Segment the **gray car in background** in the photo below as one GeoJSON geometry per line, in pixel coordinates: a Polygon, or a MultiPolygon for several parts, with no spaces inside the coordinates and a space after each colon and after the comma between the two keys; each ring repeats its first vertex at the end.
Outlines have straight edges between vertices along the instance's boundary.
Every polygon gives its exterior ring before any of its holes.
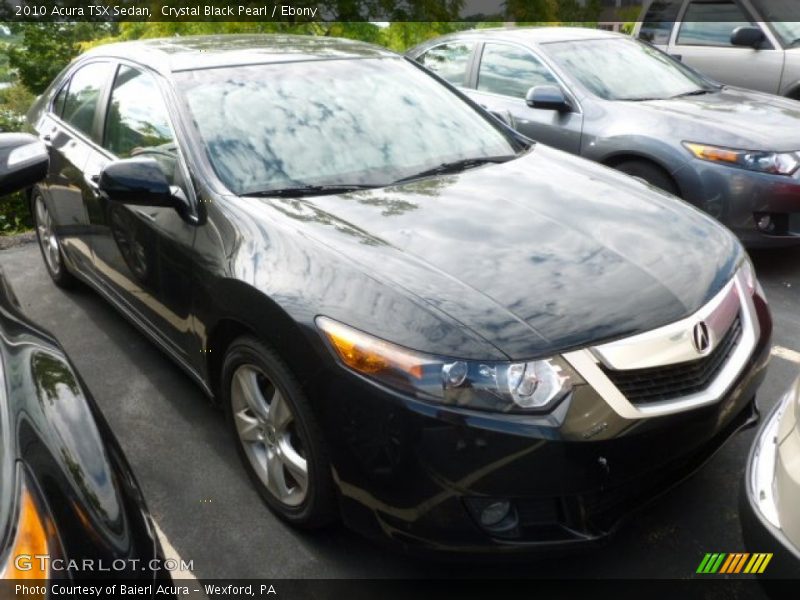
{"type": "Polygon", "coordinates": [[[634,30],[634,36],[654,45],[709,77],[719,82],[800,99],[800,2],[796,0],[652,0],[646,7],[634,30]]]}
{"type": "Polygon", "coordinates": [[[652,46],[618,34],[581,28],[507,28],[464,32],[434,39],[409,51],[408,56],[429,69],[530,138],[617,169],[681,197],[725,223],[749,246],[785,245],[800,241],[800,103],[772,95],[716,84],[652,46]]]}

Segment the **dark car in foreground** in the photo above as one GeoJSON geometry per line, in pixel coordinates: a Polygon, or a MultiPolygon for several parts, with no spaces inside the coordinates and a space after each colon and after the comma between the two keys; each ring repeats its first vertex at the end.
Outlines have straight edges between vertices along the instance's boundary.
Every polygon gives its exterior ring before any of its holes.
{"type": "Polygon", "coordinates": [[[340,39],[273,36],[224,36],[157,40],[100,47],[75,60],[54,82],[29,113],[30,123],[51,146],[51,173],[31,194],[46,265],[55,283],[66,287],[78,278],[106,297],[224,407],[244,465],[265,502],[286,521],[305,527],[320,526],[339,515],[352,529],[417,550],[514,552],[574,546],[602,539],[633,509],[692,472],[738,430],[755,422],[754,398],[768,361],[772,320],[749,261],[735,237],[708,216],[628,176],[526,139],[416,64],[381,48],[340,39]]]}
{"type": "MultiPolygon", "coordinates": [[[[56,339],[25,317],[0,268],[0,579],[32,580],[30,589],[14,594],[32,598],[52,597],[40,592],[47,580],[64,583],[54,594],[70,596],[71,584],[113,577],[165,585],[171,583],[151,519],[135,479],[114,435],[56,339]]],[[[0,195],[34,183],[47,174],[47,150],[34,136],[19,134],[0,134],[0,195]]]]}
{"type": "Polygon", "coordinates": [[[800,107],[798,101],[713,83],[658,49],[619,34],[580,28],[507,28],[499,30],[476,30],[436,38],[406,53],[493,112],[508,116],[514,127],[530,138],[623,171],[674,194],[717,218],[750,246],[790,245],[800,241],[800,107]]]}
{"type": "Polygon", "coordinates": [[[745,541],[750,552],[773,554],[763,572],[764,577],[800,578],[800,378],[792,386],[766,417],[752,447],[748,460],[743,487],[740,515],[745,541]]]}

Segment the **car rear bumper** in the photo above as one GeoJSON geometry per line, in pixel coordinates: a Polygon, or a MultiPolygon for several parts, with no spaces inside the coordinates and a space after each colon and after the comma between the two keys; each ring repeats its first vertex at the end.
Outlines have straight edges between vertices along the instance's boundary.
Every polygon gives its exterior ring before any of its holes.
{"type": "Polygon", "coordinates": [[[761,333],[751,357],[728,391],[714,404],[670,415],[641,419],[627,419],[618,415],[596,394],[575,394],[554,411],[563,411],[558,427],[544,419],[491,414],[433,405],[393,393],[339,369],[331,371],[322,403],[326,430],[337,432],[329,438],[335,480],[339,491],[343,518],[347,525],[365,535],[417,553],[479,554],[552,553],[601,543],[634,510],[689,476],[713,455],[732,435],[758,421],[753,398],[764,376],[769,357],[771,326],[766,304],[758,309],[761,333]],[[510,502],[513,519],[498,529],[480,524],[481,511],[494,502],[510,502]]]}

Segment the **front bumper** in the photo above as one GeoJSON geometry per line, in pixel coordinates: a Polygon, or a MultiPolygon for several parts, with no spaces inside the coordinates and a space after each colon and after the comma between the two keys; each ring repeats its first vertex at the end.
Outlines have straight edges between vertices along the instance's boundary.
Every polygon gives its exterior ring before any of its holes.
{"type": "MultiPolygon", "coordinates": [[[[773,553],[773,557],[762,576],[770,578],[800,578],[800,549],[789,540],[781,525],[790,520],[797,522],[800,510],[800,498],[775,485],[775,476],[781,466],[778,449],[779,441],[785,439],[780,433],[782,419],[799,390],[797,382],[782,400],[777,403],[763,423],[750,452],[740,495],[740,517],[745,545],[749,552],[773,553]],[[783,492],[786,497],[779,507],[774,491],[783,492]]],[[[789,435],[797,436],[799,432],[793,431],[789,435]]],[[[792,420],[791,427],[796,427],[796,423],[792,420]]]]}
{"type": "Polygon", "coordinates": [[[792,245],[800,243],[800,171],[791,176],[770,175],[700,160],[692,160],[674,173],[684,198],[717,219],[737,234],[744,244],[750,247],[775,247],[792,245]],[[760,230],[757,226],[758,218],[769,214],[775,229],[770,232],[760,230]]]}
{"type": "Polygon", "coordinates": [[[734,433],[757,422],[753,397],[765,374],[769,356],[771,325],[768,307],[760,297],[755,301],[760,334],[749,360],[724,396],[714,404],[663,416],[633,419],[622,417],[593,393],[576,393],[556,408],[560,425],[554,427],[549,417],[498,415],[428,404],[381,388],[341,369],[330,369],[320,400],[326,430],[338,432],[329,438],[335,480],[338,487],[343,518],[348,526],[370,537],[392,542],[411,552],[445,551],[453,554],[506,554],[541,551],[550,553],[600,543],[635,509],[669,489],[705,463],[734,433]],[[510,501],[514,515],[513,526],[492,530],[479,523],[480,509],[495,501],[510,501]]]}

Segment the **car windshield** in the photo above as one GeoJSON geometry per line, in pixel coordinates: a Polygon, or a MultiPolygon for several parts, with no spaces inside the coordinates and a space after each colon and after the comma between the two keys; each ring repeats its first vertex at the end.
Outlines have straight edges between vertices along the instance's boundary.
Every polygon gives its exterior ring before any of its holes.
{"type": "Polygon", "coordinates": [[[319,190],[325,187],[380,186],[443,166],[464,161],[463,168],[479,165],[481,160],[512,157],[522,149],[513,138],[433,78],[400,57],[371,59],[343,59],[228,67],[176,73],[176,79],[212,165],[221,181],[236,195],[265,194],[272,190],[319,190]]]}
{"type": "Polygon", "coordinates": [[[665,54],[650,46],[631,39],[617,38],[550,43],[542,45],[548,55],[570,75],[576,79],[597,96],[609,100],[629,100],[636,101],[662,99],[701,93],[714,89],[709,82],[665,54]]]}

